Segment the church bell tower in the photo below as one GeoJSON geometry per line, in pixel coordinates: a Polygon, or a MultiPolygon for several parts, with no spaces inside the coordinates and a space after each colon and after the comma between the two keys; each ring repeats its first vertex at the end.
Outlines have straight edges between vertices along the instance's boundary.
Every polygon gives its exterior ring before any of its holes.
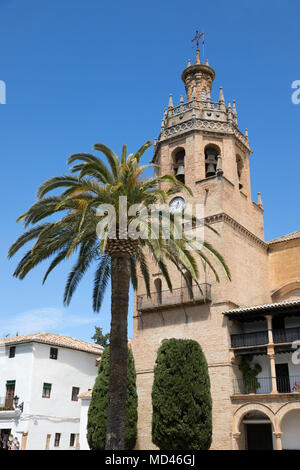
{"type": "Polygon", "coordinates": [[[152,412],[151,395],[154,366],[158,349],[165,338],[190,338],[199,342],[208,362],[213,400],[213,422],[214,434],[212,448],[231,449],[232,422],[230,396],[232,392],[232,364],[230,354],[230,337],[227,322],[223,312],[231,308],[267,303],[271,300],[269,295],[267,249],[264,241],[263,210],[260,194],[256,203],[252,201],[250,181],[249,160],[252,153],[249,143],[247,130],[242,133],[238,126],[238,118],[235,100],[225,102],[223,88],[219,87],[218,100],[213,100],[215,71],[201,55],[197,44],[196,57],[193,64],[189,61],[181,76],[186,91],[186,99],[181,96],[178,105],[174,105],[172,94],[169,99],[168,107],[164,110],[159,137],[155,140],[153,160],[159,167],[154,170],[160,175],[171,174],[191,188],[193,196],[182,195],[183,203],[202,204],[205,222],[217,230],[219,235],[205,229],[205,237],[223,256],[231,272],[232,281],[228,280],[216,264],[221,282],[217,282],[209,267],[200,265],[201,277],[200,282],[207,287],[205,298],[198,297],[192,301],[184,295],[185,284],[180,273],[171,271],[173,292],[169,291],[157,266],[149,257],[152,297],[148,299],[142,281],[135,297],[134,318],[134,338],[132,344],[136,364],[139,399],[139,434],[137,448],[150,449],[154,447],[151,441],[151,422],[152,412]]]}

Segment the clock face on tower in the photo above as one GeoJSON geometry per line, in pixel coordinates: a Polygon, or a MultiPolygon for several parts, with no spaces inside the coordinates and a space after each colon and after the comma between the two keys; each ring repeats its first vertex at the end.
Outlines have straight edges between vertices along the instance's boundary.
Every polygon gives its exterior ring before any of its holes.
{"type": "Polygon", "coordinates": [[[176,197],[172,199],[169,204],[170,210],[170,212],[174,213],[181,212],[184,210],[185,206],[185,200],[181,197],[176,197]]]}

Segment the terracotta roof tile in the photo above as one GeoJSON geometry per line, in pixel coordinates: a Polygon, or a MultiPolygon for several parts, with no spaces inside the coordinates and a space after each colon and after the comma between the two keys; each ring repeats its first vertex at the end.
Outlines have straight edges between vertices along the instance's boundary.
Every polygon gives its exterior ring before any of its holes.
{"type": "Polygon", "coordinates": [[[279,308],[290,307],[295,307],[300,306],[300,300],[296,300],[288,301],[284,301],[268,304],[259,305],[247,307],[238,308],[224,311],[223,312],[224,315],[231,314],[254,312],[266,310],[271,310],[279,308]]]}
{"type": "Polygon", "coordinates": [[[92,395],[92,390],[88,390],[88,391],[82,393],[77,397],[79,398],[83,398],[90,399],[92,395]]]}
{"type": "Polygon", "coordinates": [[[296,231],[274,239],[267,242],[268,244],[281,243],[279,242],[287,241],[295,239],[300,238],[300,231],[296,231]]]}
{"type": "Polygon", "coordinates": [[[68,348],[88,352],[98,355],[104,350],[101,346],[94,343],[84,341],[79,339],[66,336],[63,335],[44,332],[19,336],[0,338],[0,344],[15,344],[22,343],[35,342],[64,347],[68,348]]]}

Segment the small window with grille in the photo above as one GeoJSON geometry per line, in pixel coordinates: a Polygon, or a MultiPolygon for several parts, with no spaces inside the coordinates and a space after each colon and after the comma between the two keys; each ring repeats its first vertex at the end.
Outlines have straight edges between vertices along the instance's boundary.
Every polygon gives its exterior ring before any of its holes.
{"type": "Polygon", "coordinates": [[[16,348],[15,346],[11,346],[9,349],[9,358],[14,358],[15,356],[16,348]]]}
{"type": "Polygon", "coordinates": [[[74,447],[75,445],[76,434],[72,433],[70,435],[70,447],[74,447]]]}
{"type": "Polygon", "coordinates": [[[55,433],[55,436],[54,447],[59,447],[61,435],[61,433],[55,433]]]}
{"type": "Polygon", "coordinates": [[[72,390],[71,400],[74,401],[78,401],[79,389],[80,391],[79,387],[73,387],[72,390]]]}
{"type": "Polygon", "coordinates": [[[43,388],[42,397],[45,398],[50,398],[51,392],[52,384],[46,383],[43,384],[43,388]]]}
{"type": "Polygon", "coordinates": [[[48,356],[52,359],[57,360],[58,354],[58,349],[56,348],[51,347],[50,350],[50,356],[48,356]]]}

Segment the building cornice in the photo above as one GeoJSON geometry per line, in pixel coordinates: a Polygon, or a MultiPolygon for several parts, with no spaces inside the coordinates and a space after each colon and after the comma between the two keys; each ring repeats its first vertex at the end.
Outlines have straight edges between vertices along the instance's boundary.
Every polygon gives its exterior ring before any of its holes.
{"type": "Polygon", "coordinates": [[[238,222],[226,213],[222,212],[223,213],[213,214],[215,215],[205,217],[205,222],[209,224],[224,222],[231,226],[237,231],[241,233],[246,236],[258,245],[267,251],[268,245],[265,241],[261,239],[251,232],[245,227],[238,222]]]}
{"type": "Polygon", "coordinates": [[[233,135],[246,151],[251,152],[249,145],[248,139],[234,126],[231,123],[218,121],[208,120],[194,118],[174,125],[163,129],[160,135],[159,142],[162,142],[180,135],[193,131],[201,131],[209,133],[217,133],[222,136],[227,135],[233,135]]]}

